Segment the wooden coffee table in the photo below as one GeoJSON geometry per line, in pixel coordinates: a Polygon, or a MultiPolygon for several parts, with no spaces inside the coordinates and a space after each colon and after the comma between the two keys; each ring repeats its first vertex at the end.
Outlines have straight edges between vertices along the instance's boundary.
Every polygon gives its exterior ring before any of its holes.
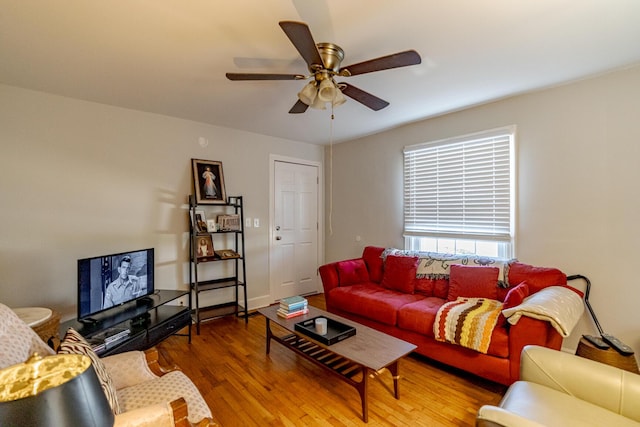
{"type": "Polygon", "coordinates": [[[368,408],[367,389],[369,376],[386,368],[391,372],[394,384],[394,397],[399,400],[398,382],[399,378],[399,360],[414,350],[417,346],[336,315],[310,306],[308,314],[290,319],[281,318],[277,314],[278,304],[257,310],[266,318],[266,353],[270,354],[270,343],[272,339],[306,359],[326,369],[357,389],[361,399],[362,407],[362,417],[364,422],[368,422],[368,408]],[[323,316],[356,327],[356,335],[348,338],[329,346],[325,345],[302,333],[295,330],[295,324],[318,316],[323,316]],[[271,328],[271,321],[285,330],[284,335],[275,335],[271,328]]]}

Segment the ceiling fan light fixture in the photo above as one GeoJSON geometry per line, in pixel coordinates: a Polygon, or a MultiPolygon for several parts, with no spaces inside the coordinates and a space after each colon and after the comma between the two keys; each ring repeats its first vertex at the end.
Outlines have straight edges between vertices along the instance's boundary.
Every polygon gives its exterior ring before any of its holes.
{"type": "Polygon", "coordinates": [[[310,82],[304,86],[302,90],[298,94],[298,98],[303,102],[308,105],[312,105],[316,99],[318,91],[316,87],[315,82],[310,82]]]}
{"type": "Polygon", "coordinates": [[[321,81],[318,90],[318,98],[325,102],[333,102],[336,96],[336,93],[339,91],[334,82],[329,78],[328,78],[321,81]]]}
{"type": "Polygon", "coordinates": [[[317,96],[312,104],[310,104],[310,107],[315,109],[324,110],[326,109],[325,102],[318,96],[317,96]]]}
{"type": "Polygon", "coordinates": [[[333,106],[339,106],[345,103],[346,102],[346,98],[342,92],[337,86],[336,88],[336,92],[335,96],[333,100],[333,106]]]}

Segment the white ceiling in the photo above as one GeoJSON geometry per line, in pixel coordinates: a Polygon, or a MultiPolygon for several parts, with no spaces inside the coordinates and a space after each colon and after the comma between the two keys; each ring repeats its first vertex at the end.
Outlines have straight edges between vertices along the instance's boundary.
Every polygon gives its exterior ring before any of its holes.
{"type": "Polygon", "coordinates": [[[330,136],[330,111],[309,110],[304,114],[287,114],[305,81],[232,82],[225,78],[225,72],[307,74],[306,65],[277,23],[283,19],[308,22],[316,42],[333,42],[346,50],[343,66],[409,49],[418,50],[423,64],[345,78],[350,83],[391,103],[377,113],[350,99],[334,111],[333,134],[337,143],[469,106],[640,63],[640,0],[211,0],[0,0],[0,82],[7,84],[112,105],[203,122],[298,141],[327,145],[330,136]]]}

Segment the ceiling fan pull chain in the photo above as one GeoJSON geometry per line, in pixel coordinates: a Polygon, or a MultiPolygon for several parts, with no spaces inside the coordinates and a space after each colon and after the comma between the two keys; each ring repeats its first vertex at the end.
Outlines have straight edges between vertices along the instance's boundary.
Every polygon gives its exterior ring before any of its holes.
{"type": "Polygon", "coordinates": [[[332,165],[333,155],[333,129],[334,111],[334,107],[332,102],[331,104],[330,129],[330,142],[329,165],[329,227],[329,234],[331,237],[333,233],[332,226],[332,218],[333,196],[333,169],[332,165]]]}

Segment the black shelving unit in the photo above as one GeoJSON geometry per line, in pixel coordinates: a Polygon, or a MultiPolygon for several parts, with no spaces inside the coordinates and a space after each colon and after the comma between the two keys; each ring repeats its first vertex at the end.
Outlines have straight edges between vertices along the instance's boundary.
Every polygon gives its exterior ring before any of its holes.
{"type": "Polygon", "coordinates": [[[190,213],[190,265],[190,279],[191,289],[194,294],[195,302],[193,309],[193,319],[196,324],[196,331],[199,336],[201,322],[210,319],[230,315],[242,316],[248,322],[248,312],[246,278],[244,227],[243,196],[229,196],[226,203],[213,205],[209,204],[197,204],[194,195],[189,195],[190,213]],[[220,215],[234,214],[239,216],[239,228],[231,230],[199,231],[196,223],[197,219],[196,210],[203,210],[207,219],[211,219],[220,215]],[[231,258],[222,258],[218,255],[203,258],[197,256],[196,244],[199,237],[210,235],[214,244],[214,249],[218,249],[218,243],[223,241],[233,247],[223,247],[234,252],[239,256],[231,258]],[[201,306],[200,293],[218,291],[234,287],[234,299],[229,301],[207,306],[201,306]],[[203,272],[201,267],[211,263],[223,263],[231,265],[231,274],[220,275],[213,272],[203,272]],[[241,302],[238,289],[242,288],[243,297],[241,302]]]}

